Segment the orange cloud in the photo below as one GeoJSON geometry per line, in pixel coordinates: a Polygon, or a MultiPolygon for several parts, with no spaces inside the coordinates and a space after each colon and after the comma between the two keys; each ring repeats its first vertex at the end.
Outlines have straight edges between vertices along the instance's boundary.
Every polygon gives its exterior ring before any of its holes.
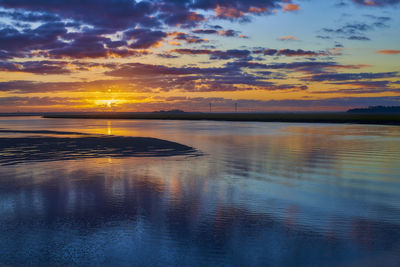
{"type": "Polygon", "coordinates": [[[204,17],[196,12],[190,12],[190,13],[187,18],[188,18],[189,21],[203,21],[204,19],[204,17]]]}
{"type": "Polygon", "coordinates": [[[230,18],[237,18],[242,17],[246,14],[244,12],[239,10],[235,8],[226,7],[218,5],[215,9],[216,15],[217,17],[230,18]]]}
{"type": "Polygon", "coordinates": [[[374,1],[370,0],[367,0],[363,2],[365,3],[363,4],[371,6],[376,6],[377,5],[374,1]]]}
{"type": "Polygon", "coordinates": [[[294,36],[285,36],[278,38],[283,41],[297,41],[297,38],[294,36]]]}
{"type": "Polygon", "coordinates": [[[380,50],[378,51],[377,52],[377,53],[390,55],[399,54],[400,54],[400,50],[380,50]]]}
{"type": "Polygon", "coordinates": [[[265,8],[255,7],[250,7],[248,10],[249,13],[263,13],[267,11],[269,9],[265,8]]]}
{"type": "Polygon", "coordinates": [[[289,12],[296,11],[300,10],[300,9],[299,5],[295,4],[287,4],[283,7],[283,11],[285,12],[289,12]]]}
{"type": "Polygon", "coordinates": [[[175,46],[181,46],[181,43],[174,41],[170,41],[169,44],[175,46]]]}

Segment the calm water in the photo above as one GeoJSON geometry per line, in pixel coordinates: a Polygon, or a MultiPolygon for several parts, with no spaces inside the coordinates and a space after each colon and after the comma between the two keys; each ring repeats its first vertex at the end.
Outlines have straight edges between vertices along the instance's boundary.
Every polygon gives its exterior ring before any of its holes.
{"type": "MultiPolygon", "coordinates": [[[[120,157],[109,155],[53,161],[43,158],[39,161],[26,160],[17,164],[0,166],[0,264],[51,264],[164,266],[168,265],[189,266],[221,265],[274,266],[399,266],[400,262],[400,127],[393,126],[215,122],[46,119],[21,117],[17,118],[0,118],[0,130],[47,130],[123,136],[153,137],[180,143],[197,149],[203,154],[195,156],[186,155],[166,157],[120,157]]],[[[49,136],[41,133],[3,133],[0,137],[4,137],[49,136]]]]}

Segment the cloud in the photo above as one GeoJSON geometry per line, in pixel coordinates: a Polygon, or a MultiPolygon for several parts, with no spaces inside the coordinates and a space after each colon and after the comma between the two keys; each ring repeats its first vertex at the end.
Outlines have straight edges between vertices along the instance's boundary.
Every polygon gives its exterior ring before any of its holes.
{"type": "Polygon", "coordinates": [[[14,62],[0,62],[0,71],[9,72],[22,72],[38,74],[68,74],[72,71],[67,67],[70,63],[63,61],[45,61],[36,61],[14,62]]]}
{"type": "Polygon", "coordinates": [[[358,69],[370,67],[370,65],[363,64],[353,65],[343,65],[333,61],[304,61],[285,63],[275,63],[269,64],[254,62],[244,61],[228,62],[226,65],[232,68],[264,69],[267,70],[277,70],[301,72],[309,74],[326,74],[324,73],[332,74],[336,74],[331,72],[342,69],[358,69]]]}
{"type": "Polygon", "coordinates": [[[386,93],[390,92],[399,93],[400,89],[399,87],[392,87],[395,83],[388,81],[355,81],[351,82],[339,82],[329,83],[332,84],[339,85],[343,85],[350,88],[318,91],[312,92],[315,94],[329,94],[333,93],[346,94],[369,94],[386,93]]]}
{"type": "Polygon", "coordinates": [[[285,6],[284,4],[283,11],[286,12],[291,12],[300,10],[300,9],[299,5],[295,4],[286,4],[285,6]]]}
{"type": "Polygon", "coordinates": [[[52,13],[44,12],[34,12],[15,10],[7,10],[3,11],[0,11],[0,16],[3,17],[7,17],[13,20],[24,22],[60,22],[61,18],[57,15],[52,13]]]}
{"type": "Polygon", "coordinates": [[[10,92],[22,94],[39,93],[43,93],[50,92],[54,93],[59,92],[71,92],[88,91],[86,92],[108,88],[108,86],[114,85],[119,83],[119,81],[99,80],[91,82],[41,82],[33,81],[15,80],[17,81],[0,82],[0,92],[10,92]]]}
{"type": "Polygon", "coordinates": [[[279,49],[281,50],[276,49],[272,49],[266,48],[268,49],[261,50],[257,50],[254,52],[259,54],[261,53],[268,56],[286,56],[291,57],[295,56],[300,57],[305,57],[322,56],[326,56],[327,54],[326,52],[318,51],[319,52],[314,51],[299,49],[295,50],[289,49],[279,49]]]}
{"type": "MultiPolygon", "coordinates": [[[[175,26],[183,28],[190,28],[195,27],[207,20],[206,14],[199,11],[215,12],[215,17],[244,20],[250,15],[270,13],[275,8],[279,8],[282,2],[289,3],[285,0],[251,0],[247,1],[241,0],[230,1],[222,0],[184,0],[158,1],[146,0],[142,1],[122,0],[89,0],[81,1],[75,0],[41,1],[19,0],[0,0],[0,14],[13,21],[14,26],[0,25],[0,59],[7,59],[18,57],[33,57],[38,50],[41,56],[57,58],[67,57],[72,58],[94,58],[116,56],[125,57],[138,55],[133,50],[150,48],[159,46],[168,35],[163,29],[167,26],[175,26]],[[122,39],[115,40],[115,36],[123,34],[122,39]],[[19,23],[20,27],[13,27],[19,23]],[[108,35],[114,35],[113,39],[108,35]]],[[[192,35],[182,34],[174,37],[189,44],[207,42],[209,40],[192,35]]],[[[219,36],[247,38],[234,30],[214,29],[219,36]]],[[[205,31],[201,34],[211,33],[205,31]]]]}
{"type": "Polygon", "coordinates": [[[297,41],[297,38],[294,36],[283,36],[278,39],[281,41],[297,41]]]}
{"type": "MultiPolygon", "coordinates": [[[[209,42],[209,40],[204,38],[201,38],[197,36],[188,34],[184,32],[172,32],[167,34],[169,35],[167,36],[172,36],[174,41],[183,41],[187,43],[188,44],[194,44],[205,43],[209,42]]],[[[178,45],[180,45],[180,43],[175,43],[178,45]]]]}
{"type": "MultiPolygon", "coordinates": [[[[74,59],[91,58],[125,57],[130,56],[139,56],[149,53],[145,51],[141,51],[125,48],[119,49],[113,48],[115,43],[108,38],[95,35],[83,34],[77,34],[73,38],[73,40],[69,42],[61,44],[53,48],[49,48],[48,51],[42,52],[42,55],[52,58],[70,58],[74,59]]],[[[131,44],[129,48],[147,48],[157,43],[158,37],[153,39],[152,35],[141,38],[140,37],[131,44]]],[[[126,42],[117,42],[117,46],[125,46],[126,42]]]]}
{"type": "Polygon", "coordinates": [[[227,37],[234,37],[247,38],[247,36],[243,35],[241,35],[239,31],[232,30],[232,29],[227,30],[205,29],[197,29],[192,31],[192,32],[198,34],[212,34],[227,37]]]}
{"type": "Polygon", "coordinates": [[[352,40],[363,41],[370,41],[371,39],[367,37],[363,36],[351,36],[347,37],[348,40],[352,40]]]}
{"type": "Polygon", "coordinates": [[[393,78],[399,77],[399,73],[397,72],[382,72],[380,73],[331,73],[317,74],[312,76],[311,80],[314,81],[340,81],[357,80],[372,79],[393,78]]]}
{"type": "Polygon", "coordinates": [[[400,50],[379,50],[375,52],[377,53],[389,55],[393,55],[400,54],[400,50]]]}
{"type": "Polygon", "coordinates": [[[139,28],[135,28],[137,29],[132,29],[124,32],[124,40],[127,41],[133,41],[129,46],[130,48],[137,49],[146,49],[152,47],[159,46],[164,39],[168,35],[164,32],[160,31],[154,31],[149,29],[139,28]]]}
{"type": "Polygon", "coordinates": [[[218,34],[218,30],[212,29],[198,29],[191,31],[196,34],[218,34]]]}
{"type": "Polygon", "coordinates": [[[351,0],[355,3],[366,6],[375,7],[379,7],[393,5],[398,5],[400,4],[400,0],[351,0]]]}
{"type": "Polygon", "coordinates": [[[49,22],[42,25],[36,28],[32,29],[27,29],[20,31],[15,28],[10,26],[0,29],[0,50],[7,51],[13,53],[20,53],[21,56],[29,54],[31,50],[47,49],[61,45],[59,38],[62,35],[67,33],[64,23],[56,22],[49,22]]]}
{"type": "Polygon", "coordinates": [[[210,59],[215,60],[219,60],[238,59],[250,59],[251,53],[251,51],[247,50],[243,50],[235,49],[223,51],[219,50],[201,49],[175,49],[170,52],[172,52],[184,55],[209,55],[210,59]]]}
{"type": "Polygon", "coordinates": [[[141,20],[147,17],[154,12],[153,5],[150,1],[142,1],[138,2],[126,0],[115,0],[111,1],[105,0],[87,0],[83,1],[73,0],[45,1],[47,0],[36,1],[24,0],[0,0],[0,6],[17,9],[22,12],[45,12],[51,14],[57,15],[62,18],[74,19],[72,20],[94,26],[104,32],[110,33],[120,29],[127,28],[132,25],[140,24],[141,20]]]}
{"type": "Polygon", "coordinates": [[[368,41],[371,39],[365,35],[366,33],[375,30],[385,28],[389,28],[388,22],[392,19],[391,18],[382,16],[365,15],[364,17],[372,21],[348,23],[342,26],[335,28],[323,28],[322,31],[325,34],[330,34],[328,35],[318,35],[317,38],[324,39],[330,39],[333,37],[329,35],[336,36],[340,38],[351,40],[364,41],[368,41]]]}
{"type": "Polygon", "coordinates": [[[295,91],[300,91],[309,89],[306,85],[292,84],[277,84],[268,78],[275,78],[274,73],[264,73],[260,75],[243,72],[238,65],[228,64],[224,67],[216,68],[208,68],[186,67],[179,68],[175,67],[168,67],[160,65],[143,64],[139,63],[124,64],[114,70],[105,73],[107,75],[128,79],[134,84],[149,88],[156,89],[162,91],[168,91],[173,90],[191,92],[207,92],[261,90],[265,90],[270,91],[274,90],[295,91]]]}
{"type": "Polygon", "coordinates": [[[229,73],[233,71],[232,69],[220,68],[209,68],[187,67],[170,67],[162,65],[157,65],[137,63],[128,63],[118,66],[120,67],[105,73],[105,74],[110,76],[119,77],[132,77],[135,75],[153,76],[160,75],[179,75],[202,74],[220,74],[229,73]]]}
{"type": "Polygon", "coordinates": [[[391,81],[385,80],[374,81],[368,80],[365,81],[361,80],[357,80],[353,81],[346,81],[332,82],[328,84],[341,85],[345,86],[350,88],[341,89],[325,90],[319,91],[315,91],[312,93],[321,94],[333,93],[348,94],[360,94],[375,93],[373,94],[379,93],[396,92],[400,92],[400,87],[393,87],[393,85],[396,86],[396,83],[391,81]]]}
{"type": "MultiPolygon", "coordinates": [[[[206,19],[204,16],[194,11],[192,11],[188,5],[184,3],[180,3],[173,1],[160,1],[156,3],[156,5],[160,13],[157,17],[159,19],[169,26],[180,26],[185,28],[194,27],[198,25],[201,22],[205,21],[206,19]]],[[[181,2],[186,2],[185,0],[181,2]]]]}
{"type": "Polygon", "coordinates": [[[25,97],[14,96],[10,97],[0,97],[0,106],[5,107],[20,108],[18,107],[28,108],[32,107],[55,106],[59,106],[70,107],[71,105],[82,104],[82,99],[63,97],[25,97]]]}
{"type": "Polygon", "coordinates": [[[52,14],[63,18],[67,18],[87,24],[92,25],[109,33],[140,25],[159,25],[163,23],[170,26],[192,27],[205,20],[205,16],[197,12],[199,10],[215,12],[215,17],[225,19],[243,19],[249,15],[270,13],[274,9],[279,8],[284,2],[287,10],[291,10],[295,7],[288,0],[237,0],[233,1],[219,0],[177,0],[161,1],[153,0],[136,1],[126,0],[87,0],[83,1],[73,0],[65,0],[51,1],[43,0],[39,1],[23,0],[0,0],[0,7],[18,9],[18,12],[31,12],[52,14]]]}

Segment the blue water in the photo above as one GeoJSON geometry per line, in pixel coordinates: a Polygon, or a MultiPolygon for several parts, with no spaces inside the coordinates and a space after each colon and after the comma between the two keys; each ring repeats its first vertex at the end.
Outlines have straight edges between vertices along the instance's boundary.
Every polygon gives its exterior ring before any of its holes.
{"type": "MultiPolygon", "coordinates": [[[[43,119],[38,117],[20,117],[16,118],[0,118],[0,130],[39,131],[43,130],[118,136],[151,137],[172,141],[195,148],[200,152],[197,156],[179,155],[160,157],[122,157],[105,154],[90,158],[71,157],[60,160],[51,160],[47,157],[0,166],[0,265],[72,265],[190,266],[400,266],[400,126],[314,124],[167,121],[43,119]]],[[[40,133],[2,132],[0,138],[42,138],[50,135],[40,133]]],[[[0,156],[11,152],[0,151],[0,156]]]]}

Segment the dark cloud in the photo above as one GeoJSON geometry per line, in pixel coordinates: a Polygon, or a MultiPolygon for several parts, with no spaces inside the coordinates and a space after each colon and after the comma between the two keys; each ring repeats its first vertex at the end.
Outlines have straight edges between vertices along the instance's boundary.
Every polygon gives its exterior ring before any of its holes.
{"type": "Polygon", "coordinates": [[[392,19],[388,17],[380,16],[366,15],[365,17],[370,19],[372,22],[360,22],[348,23],[344,25],[337,28],[323,28],[322,31],[325,35],[317,35],[317,38],[324,39],[330,39],[334,36],[350,40],[367,41],[371,39],[365,35],[368,32],[379,29],[384,28],[388,28],[389,26],[387,23],[392,19]]]}
{"type": "Polygon", "coordinates": [[[185,55],[209,55],[210,59],[217,60],[239,59],[246,59],[246,60],[251,58],[251,51],[247,50],[241,50],[235,49],[223,51],[219,50],[201,49],[175,49],[170,52],[172,52],[185,55]]]}
{"type": "Polygon", "coordinates": [[[231,49],[233,50],[219,51],[215,51],[211,54],[210,59],[226,60],[231,59],[251,59],[250,54],[251,56],[251,52],[249,50],[245,50],[231,49]]]}
{"type": "Polygon", "coordinates": [[[0,6],[7,8],[14,8],[30,12],[45,12],[57,15],[63,18],[67,18],[90,25],[101,28],[104,33],[108,32],[109,33],[137,25],[146,17],[154,12],[153,5],[151,1],[143,1],[137,2],[129,0],[87,0],[83,1],[77,0],[59,0],[55,1],[41,0],[36,1],[24,0],[0,0],[0,6]]]}
{"type": "Polygon", "coordinates": [[[218,34],[218,31],[213,29],[197,29],[192,31],[194,32],[192,33],[199,34],[218,34]]]}
{"type": "Polygon", "coordinates": [[[171,53],[160,53],[156,55],[159,57],[168,59],[179,58],[179,56],[170,54],[171,53]]]}
{"type": "Polygon", "coordinates": [[[189,1],[155,1],[161,14],[158,15],[158,18],[166,24],[170,26],[180,26],[184,28],[194,27],[198,25],[200,22],[205,21],[205,17],[197,12],[191,10],[189,5],[189,1]]]}
{"type": "Polygon", "coordinates": [[[0,62],[0,71],[11,72],[24,72],[38,74],[67,74],[71,72],[71,70],[67,68],[69,64],[68,62],[60,61],[27,61],[25,62],[0,62]]]}
{"type": "Polygon", "coordinates": [[[124,34],[125,40],[129,41],[133,40],[133,43],[128,46],[135,49],[144,49],[156,46],[163,41],[163,39],[168,36],[165,32],[159,31],[155,31],[148,29],[134,29],[124,32],[124,34]]]}
{"type": "Polygon", "coordinates": [[[173,33],[168,33],[168,35],[173,37],[173,40],[178,41],[183,41],[189,44],[194,44],[205,43],[209,42],[209,40],[193,35],[188,34],[183,32],[171,32],[173,33]]]}
{"type": "MultiPolygon", "coordinates": [[[[131,50],[151,48],[159,45],[168,35],[164,30],[166,26],[176,26],[184,28],[192,28],[207,20],[204,14],[198,10],[215,12],[215,17],[242,20],[251,15],[270,13],[274,8],[281,8],[285,5],[292,4],[287,0],[237,0],[233,1],[219,0],[171,0],[167,1],[155,0],[134,1],[130,0],[59,0],[55,1],[43,0],[34,1],[28,0],[0,0],[1,15],[13,21],[14,25],[19,24],[18,27],[0,25],[0,59],[10,59],[14,57],[34,57],[38,50],[41,56],[56,58],[95,58],[115,56],[134,56],[138,54],[131,50]],[[122,35],[119,39],[109,39],[107,35],[122,35]]],[[[225,30],[216,25],[207,30],[195,30],[194,33],[201,34],[217,34],[221,36],[246,38],[247,37],[232,29],[225,30]]],[[[185,33],[179,33],[173,38],[178,41],[183,41],[189,44],[198,44],[209,40],[185,33]]]]}
{"type": "Polygon", "coordinates": [[[256,90],[269,90],[267,91],[277,90],[294,91],[307,90],[307,85],[289,84],[277,84],[271,80],[275,78],[273,73],[254,74],[243,72],[238,65],[228,64],[224,67],[216,68],[207,68],[185,67],[180,68],[157,65],[134,63],[122,64],[118,69],[106,72],[107,75],[121,78],[128,79],[133,83],[148,88],[157,89],[163,91],[167,91],[174,90],[192,92],[231,91],[256,90]]]}
{"type": "Polygon", "coordinates": [[[352,40],[365,41],[370,41],[371,39],[367,37],[363,36],[353,36],[355,35],[347,37],[348,40],[352,40]]]}
{"type": "Polygon", "coordinates": [[[128,64],[123,64],[118,68],[114,70],[106,72],[105,74],[110,76],[119,77],[133,77],[136,75],[152,76],[161,75],[179,75],[202,74],[224,74],[234,71],[233,69],[221,68],[209,68],[187,67],[170,67],[162,65],[157,65],[137,63],[126,63],[128,64]]]}
{"type": "MultiPolygon", "coordinates": [[[[149,52],[136,51],[125,48],[116,48],[114,47],[125,46],[126,42],[122,41],[116,42],[112,41],[108,38],[95,35],[83,34],[75,34],[75,35],[70,42],[63,43],[53,48],[49,48],[48,51],[43,52],[42,55],[53,58],[70,58],[74,59],[89,58],[104,58],[116,56],[124,57],[131,56],[135,56],[142,55],[149,52]]],[[[144,48],[151,44],[153,40],[150,36],[148,39],[138,39],[138,41],[134,42],[131,46],[137,45],[137,49],[141,44],[144,48]]]]}
{"type": "Polygon", "coordinates": [[[235,37],[248,38],[244,35],[241,35],[239,31],[231,30],[233,29],[225,30],[221,30],[223,29],[218,30],[212,29],[197,29],[192,31],[194,32],[192,33],[199,34],[211,34],[228,37],[235,37]]]}
{"type": "Polygon", "coordinates": [[[248,50],[244,49],[235,49],[223,51],[222,50],[200,49],[175,49],[170,52],[188,55],[210,55],[210,59],[221,59],[225,60],[230,59],[240,59],[248,61],[252,59],[252,54],[261,54],[269,56],[307,57],[324,56],[330,55],[326,52],[322,51],[312,51],[299,49],[295,50],[289,49],[260,49],[253,51],[248,50]]]}
{"type": "Polygon", "coordinates": [[[10,19],[22,22],[60,22],[61,18],[57,15],[52,13],[44,12],[34,12],[15,10],[7,10],[5,11],[0,11],[0,17],[7,17],[10,19]]]}
{"type": "Polygon", "coordinates": [[[27,29],[20,31],[15,28],[11,27],[5,27],[0,30],[0,50],[2,50],[13,53],[19,53],[21,56],[29,54],[31,50],[43,49],[47,49],[61,45],[63,43],[59,41],[59,37],[67,33],[64,23],[54,22],[49,22],[51,23],[46,23],[34,29],[27,29]]]}
{"type": "Polygon", "coordinates": [[[34,1],[28,0],[0,0],[0,6],[7,8],[11,8],[18,9],[18,12],[26,12],[23,16],[28,17],[29,13],[37,12],[35,13],[47,14],[71,19],[100,28],[105,32],[113,32],[140,25],[160,25],[161,22],[170,26],[175,26],[192,27],[205,20],[204,16],[195,10],[214,11],[216,17],[229,19],[242,18],[246,17],[252,14],[261,14],[270,13],[275,8],[280,9],[282,3],[291,3],[287,0],[237,0],[233,1],[221,0],[171,0],[167,1],[155,0],[140,1],[124,0],[59,0],[55,1],[43,0],[34,1]]]}
{"type": "MultiPolygon", "coordinates": [[[[301,62],[282,63],[264,64],[255,63],[250,64],[256,67],[253,68],[261,68],[275,70],[283,70],[288,71],[303,72],[307,74],[319,75],[317,74],[326,75],[324,74],[331,75],[329,74],[335,75],[337,70],[346,69],[359,69],[363,68],[370,67],[369,65],[362,65],[364,64],[356,65],[343,65],[333,61],[299,61],[301,62]]],[[[304,79],[307,80],[309,79],[304,79]]]]}
{"type": "Polygon", "coordinates": [[[341,81],[358,80],[373,79],[392,78],[399,77],[399,73],[397,72],[385,72],[381,73],[328,73],[313,75],[311,79],[313,81],[341,81]]]}
{"type": "Polygon", "coordinates": [[[266,48],[268,49],[260,50],[256,50],[255,53],[259,54],[263,54],[269,56],[283,56],[281,55],[288,56],[304,56],[308,57],[317,56],[326,56],[327,54],[326,52],[320,51],[312,51],[299,49],[295,50],[289,49],[279,49],[281,50],[276,49],[272,49],[266,48]]]}
{"type": "Polygon", "coordinates": [[[342,0],[338,2],[335,4],[335,7],[344,7],[349,5],[344,1],[342,0]]]}
{"type": "Polygon", "coordinates": [[[344,89],[337,89],[320,91],[316,91],[313,93],[322,94],[330,93],[353,94],[379,93],[394,92],[400,92],[400,88],[396,87],[396,83],[391,81],[385,80],[374,81],[368,80],[365,81],[359,80],[355,81],[349,81],[331,82],[328,84],[338,85],[342,85],[348,87],[344,89]]]}
{"type": "Polygon", "coordinates": [[[280,63],[275,63],[266,65],[265,68],[268,69],[279,69],[295,71],[310,73],[324,73],[328,70],[326,69],[334,68],[340,66],[340,65],[335,62],[327,61],[328,62],[308,61],[302,62],[280,63]]]}

